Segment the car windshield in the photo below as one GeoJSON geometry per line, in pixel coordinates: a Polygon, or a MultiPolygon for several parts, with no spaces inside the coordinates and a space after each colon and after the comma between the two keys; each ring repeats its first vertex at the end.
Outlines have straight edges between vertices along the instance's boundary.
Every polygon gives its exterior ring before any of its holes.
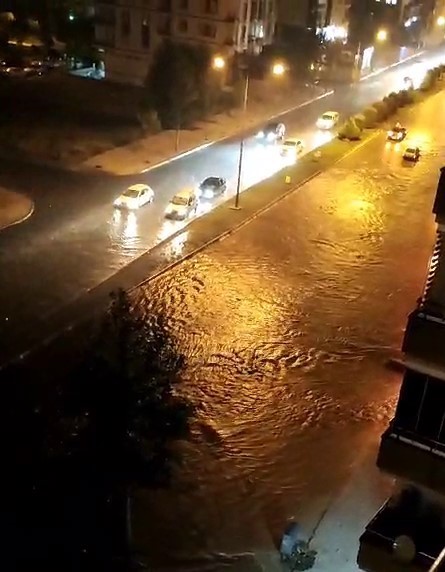
{"type": "Polygon", "coordinates": [[[332,120],[333,118],[331,114],[324,114],[323,116],[322,114],[322,119],[325,120],[332,120]]]}
{"type": "Polygon", "coordinates": [[[139,195],[139,191],[137,190],[132,189],[128,189],[122,194],[126,197],[131,198],[137,198],[139,195]]]}
{"type": "Polygon", "coordinates": [[[202,182],[201,187],[212,186],[212,187],[220,185],[219,184],[219,179],[216,177],[208,177],[202,182]]]}
{"type": "Polygon", "coordinates": [[[188,200],[186,197],[175,195],[177,196],[174,196],[171,202],[173,203],[171,204],[182,206],[186,206],[188,202],[188,200]]]}
{"type": "Polygon", "coordinates": [[[278,124],[274,123],[273,123],[266,126],[266,131],[276,131],[278,128],[278,124]]]}
{"type": "Polygon", "coordinates": [[[405,129],[404,128],[400,126],[396,126],[393,128],[393,132],[401,132],[405,129]]]}
{"type": "Polygon", "coordinates": [[[406,151],[406,153],[413,154],[417,153],[416,152],[416,149],[412,148],[408,148],[406,151]]]}
{"type": "Polygon", "coordinates": [[[294,141],[285,141],[284,144],[286,146],[293,147],[297,145],[298,144],[294,141]]]}

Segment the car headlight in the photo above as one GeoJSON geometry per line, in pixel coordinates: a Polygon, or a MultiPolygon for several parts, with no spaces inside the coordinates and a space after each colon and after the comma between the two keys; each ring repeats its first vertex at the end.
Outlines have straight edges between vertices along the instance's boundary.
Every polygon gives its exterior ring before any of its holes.
{"type": "Polygon", "coordinates": [[[259,138],[263,138],[264,136],[264,131],[260,131],[257,133],[257,137],[259,138]]]}
{"type": "Polygon", "coordinates": [[[114,204],[114,206],[118,207],[122,204],[121,203],[119,199],[116,199],[113,204],[114,204]]]}
{"type": "Polygon", "coordinates": [[[273,140],[275,136],[275,134],[271,132],[269,134],[268,132],[267,139],[269,140],[273,140]]]}

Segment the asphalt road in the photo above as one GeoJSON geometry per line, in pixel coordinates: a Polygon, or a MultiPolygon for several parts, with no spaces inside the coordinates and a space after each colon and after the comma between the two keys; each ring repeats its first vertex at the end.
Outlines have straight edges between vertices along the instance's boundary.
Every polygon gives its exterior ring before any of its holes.
{"type": "MultiPolygon", "coordinates": [[[[101,283],[138,256],[186,224],[164,220],[164,211],[169,199],[181,188],[195,185],[208,175],[225,176],[229,182],[229,190],[224,200],[231,198],[235,192],[239,147],[239,139],[235,137],[132,178],[112,177],[103,174],[75,173],[44,166],[24,165],[19,161],[0,160],[0,184],[15,190],[23,190],[32,197],[36,205],[35,215],[23,225],[9,229],[0,235],[1,288],[0,293],[0,361],[11,356],[18,344],[23,350],[23,340],[36,336],[41,323],[52,319],[61,309],[101,283]],[[136,182],[146,182],[154,188],[156,195],[155,203],[127,216],[112,208],[113,199],[127,186],[136,182]]],[[[346,116],[356,112],[392,91],[400,90],[404,76],[420,78],[425,69],[438,64],[445,56],[425,55],[363,81],[357,86],[340,88],[330,95],[294,111],[280,118],[287,125],[287,135],[302,138],[308,151],[324,142],[331,136],[315,129],[316,117],[328,110],[335,110],[346,116]]],[[[279,170],[284,164],[276,148],[265,148],[257,143],[253,133],[246,135],[243,175],[243,188],[250,186],[279,170]]],[[[202,204],[198,215],[215,204],[202,204]]]]}

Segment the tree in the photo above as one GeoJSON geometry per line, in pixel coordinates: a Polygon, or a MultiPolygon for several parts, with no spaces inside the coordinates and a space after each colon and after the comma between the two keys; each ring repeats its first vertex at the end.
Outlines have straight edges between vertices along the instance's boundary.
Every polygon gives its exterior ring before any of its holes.
{"type": "Polygon", "coordinates": [[[199,109],[205,95],[204,83],[210,66],[210,58],[205,48],[198,46],[183,45],[165,41],[160,47],[157,52],[147,78],[147,88],[149,96],[149,103],[156,111],[163,127],[179,129],[192,119],[197,110],[203,112],[204,108],[199,109]]]}
{"type": "Polygon", "coordinates": [[[178,387],[185,360],[167,330],[162,316],[151,316],[146,319],[135,309],[131,307],[129,298],[122,290],[112,295],[111,307],[92,345],[75,376],[66,403],[66,415],[70,416],[72,428],[68,433],[77,437],[67,439],[67,449],[99,474],[108,489],[116,520],[115,537],[112,545],[117,547],[118,556],[126,560],[130,558],[130,506],[131,490],[134,485],[149,487],[168,487],[172,480],[174,469],[181,459],[177,445],[178,441],[189,437],[193,406],[179,394],[178,387]]]}

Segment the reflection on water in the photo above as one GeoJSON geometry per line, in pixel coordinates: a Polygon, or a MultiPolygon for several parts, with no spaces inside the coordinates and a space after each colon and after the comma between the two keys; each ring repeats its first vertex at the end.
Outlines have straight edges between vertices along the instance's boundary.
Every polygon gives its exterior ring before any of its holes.
{"type": "Polygon", "coordinates": [[[139,234],[137,212],[131,211],[124,211],[120,209],[114,209],[113,215],[109,225],[109,234],[112,244],[114,247],[118,246],[120,252],[126,256],[134,256],[135,252],[137,252],[141,243],[139,234]]]}

